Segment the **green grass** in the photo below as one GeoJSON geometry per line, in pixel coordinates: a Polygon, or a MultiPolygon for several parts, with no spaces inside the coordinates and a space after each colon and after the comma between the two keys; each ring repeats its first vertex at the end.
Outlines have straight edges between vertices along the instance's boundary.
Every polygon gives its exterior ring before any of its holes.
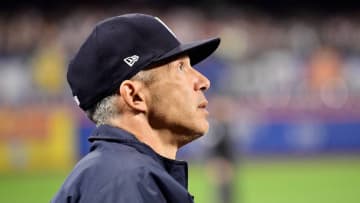
{"type": "MultiPolygon", "coordinates": [[[[246,162],[238,167],[235,179],[235,188],[236,202],[247,203],[360,203],[360,160],[333,160],[329,159],[325,160],[266,161],[246,162]]],[[[35,203],[48,202],[58,189],[65,178],[66,173],[38,173],[24,173],[4,174],[0,175],[0,203],[35,203]]],[[[215,203],[216,195],[214,188],[210,183],[204,168],[196,164],[191,164],[189,175],[190,180],[189,185],[189,189],[194,196],[197,203],[215,203]]]]}
{"type": "Polygon", "coordinates": [[[35,173],[24,173],[4,174],[0,175],[0,203],[36,203],[49,202],[51,198],[55,193],[65,178],[65,173],[43,173],[37,172],[35,173]]]}
{"type": "MultiPolygon", "coordinates": [[[[234,190],[236,202],[247,203],[360,203],[360,160],[335,160],[327,159],[325,160],[299,160],[248,162],[238,167],[236,177],[234,178],[235,188],[234,190]]],[[[201,167],[194,167],[190,176],[190,191],[195,195],[195,199],[200,203],[216,203],[216,193],[213,186],[207,181],[206,176],[201,167]]]]}

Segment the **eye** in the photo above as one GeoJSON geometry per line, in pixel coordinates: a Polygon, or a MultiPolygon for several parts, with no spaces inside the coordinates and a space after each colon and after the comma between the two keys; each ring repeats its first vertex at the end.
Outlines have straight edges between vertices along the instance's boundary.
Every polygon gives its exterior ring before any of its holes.
{"type": "Polygon", "coordinates": [[[178,69],[181,71],[185,70],[184,69],[184,63],[182,62],[180,62],[178,66],[178,69]]]}

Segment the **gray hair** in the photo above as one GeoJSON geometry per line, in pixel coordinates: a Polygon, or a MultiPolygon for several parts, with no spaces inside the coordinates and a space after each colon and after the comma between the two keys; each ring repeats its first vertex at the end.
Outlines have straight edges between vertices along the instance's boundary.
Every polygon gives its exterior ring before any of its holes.
{"type": "MultiPolygon", "coordinates": [[[[93,107],[88,110],[85,111],[86,114],[88,118],[94,122],[98,126],[104,124],[111,124],[110,121],[113,118],[120,115],[120,111],[115,103],[116,99],[119,95],[118,94],[114,94],[104,98],[93,107]]],[[[155,79],[154,74],[148,71],[140,71],[134,76],[129,80],[134,80],[141,81],[146,85],[148,85],[154,81],[155,79]]]]}
{"type": "Polygon", "coordinates": [[[119,95],[113,94],[115,95],[111,95],[104,98],[99,102],[92,108],[88,110],[86,110],[86,114],[90,120],[92,120],[98,126],[104,124],[110,124],[110,119],[116,117],[119,113],[118,109],[115,103],[116,97],[119,95]]]}

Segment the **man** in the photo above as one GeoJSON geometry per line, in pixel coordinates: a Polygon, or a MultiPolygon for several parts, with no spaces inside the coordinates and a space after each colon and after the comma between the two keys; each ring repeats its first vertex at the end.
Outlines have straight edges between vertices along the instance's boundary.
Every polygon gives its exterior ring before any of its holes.
{"type": "Polygon", "coordinates": [[[218,96],[212,98],[211,113],[212,111],[212,123],[210,131],[207,138],[209,143],[209,152],[208,166],[209,178],[214,185],[216,189],[217,193],[217,198],[219,203],[229,203],[234,202],[233,186],[234,186],[233,179],[234,181],[234,173],[236,164],[236,160],[234,154],[231,125],[232,118],[232,108],[233,102],[231,97],[223,95],[222,96],[218,95],[218,96]]]}
{"type": "Polygon", "coordinates": [[[193,202],[192,196],[187,192],[187,163],[175,160],[177,150],[184,145],[204,134],[208,130],[207,111],[207,101],[203,93],[210,87],[210,81],[191,66],[209,56],[219,45],[221,39],[215,38],[182,45],[171,30],[159,19],[152,16],[140,14],[128,14],[111,18],[99,23],[81,47],[69,66],[67,77],[75,99],[78,104],[98,126],[88,140],[93,143],[89,152],[75,167],[52,202],[60,203],[73,203],[77,202],[86,203],[119,203],[123,202],[134,203],[142,202],[146,203],[163,202],[180,203],[193,202]]]}

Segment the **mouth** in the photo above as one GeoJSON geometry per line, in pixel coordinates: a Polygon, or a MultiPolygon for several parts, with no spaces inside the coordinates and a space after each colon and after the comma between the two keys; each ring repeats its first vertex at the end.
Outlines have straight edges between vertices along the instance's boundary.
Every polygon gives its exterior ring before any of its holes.
{"type": "Polygon", "coordinates": [[[198,108],[202,109],[206,109],[207,105],[208,105],[208,101],[205,101],[201,102],[198,106],[198,108]]]}

